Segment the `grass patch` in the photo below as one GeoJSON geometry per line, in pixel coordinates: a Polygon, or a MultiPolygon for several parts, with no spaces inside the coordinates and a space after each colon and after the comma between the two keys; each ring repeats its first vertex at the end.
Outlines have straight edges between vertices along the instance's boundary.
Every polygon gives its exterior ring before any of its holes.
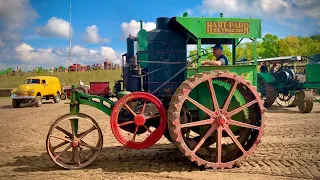
{"type": "Polygon", "coordinates": [[[62,86],[68,86],[74,84],[78,84],[80,78],[85,84],[89,85],[89,82],[110,82],[111,89],[114,85],[115,81],[121,79],[121,70],[95,70],[97,71],[77,72],[67,72],[45,73],[37,74],[31,73],[27,73],[20,75],[11,76],[9,75],[1,75],[0,78],[0,88],[16,88],[20,85],[21,85],[24,79],[31,76],[45,75],[58,77],[62,86]]]}

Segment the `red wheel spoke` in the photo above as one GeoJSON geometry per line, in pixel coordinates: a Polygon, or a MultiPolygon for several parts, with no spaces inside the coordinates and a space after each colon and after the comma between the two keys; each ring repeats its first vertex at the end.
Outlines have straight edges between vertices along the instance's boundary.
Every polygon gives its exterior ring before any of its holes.
{"type": "Polygon", "coordinates": [[[204,125],[211,124],[212,124],[214,120],[212,119],[206,119],[208,120],[203,120],[189,123],[181,124],[181,128],[191,127],[204,125]]]}
{"type": "Polygon", "coordinates": [[[197,102],[191,98],[189,97],[187,97],[188,102],[189,101],[200,109],[208,115],[214,118],[216,116],[213,116],[213,112],[209,109],[197,102]]]}
{"type": "Polygon", "coordinates": [[[71,140],[66,138],[53,135],[49,136],[51,137],[62,140],[66,141],[71,143],[72,141],[71,140]]]}
{"type": "Polygon", "coordinates": [[[235,82],[230,90],[229,94],[225,102],[223,107],[223,111],[227,111],[228,108],[231,100],[237,87],[238,83],[238,82],[236,79],[235,82]]]}
{"type": "Polygon", "coordinates": [[[231,120],[230,119],[229,124],[233,125],[247,128],[252,129],[260,130],[260,127],[245,123],[233,120],[231,120]]]}
{"type": "Polygon", "coordinates": [[[146,105],[146,101],[145,100],[140,114],[142,114],[143,116],[145,109],[146,105]]]}
{"type": "Polygon", "coordinates": [[[235,109],[227,114],[229,115],[227,116],[231,117],[236,114],[244,110],[244,109],[249,107],[254,104],[258,102],[258,100],[254,100],[244,105],[240,106],[240,107],[235,109]]]}
{"type": "Polygon", "coordinates": [[[124,104],[124,105],[131,114],[135,117],[136,115],[136,113],[126,104],[124,104]]]}
{"type": "Polygon", "coordinates": [[[65,141],[53,147],[50,148],[53,150],[53,151],[58,148],[63,146],[69,143],[70,142],[65,141]]]}
{"type": "Polygon", "coordinates": [[[240,143],[234,135],[230,128],[229,127],[224,125],[224,130],[227,132],[229,136],[232,140],[239,148],[245,155],[246,152],[240,143]]]}
{"type": "Polygon", "coordinates": [[[149,133],[154,133],[145,125],[142,126],[147,130],[148,130],[149,133]]]}
{"type": "Polygon", "coordinates": [[[195,153],[198,151],[198,150],[202,145],[205,141],[214,131],[215,130],[218,128],[218,125],[214,124],[207,132],[202,139],[201,139],[192,152],[195,153]]]}
{"type": "Polygon", "coordinates": [[[136,141],[135,140],[139,126],[136,126],[136,128],[133,136],[132,141],[136,141]]]}
{"type": "Polygon", "coordinates": [[[88,148],[92,150],[97,150],[99,149],[95,147],[88,144],[82,140],[80,141],[80,145],[81,145],[88,148]]]}
{"type": "Polygon", "coordinates": [[[64,152],[65,152],[71,148],[72,146],[72,144],[68,144],[70,145],[68,146],[61,152],[54,157],[56,161],[64,152]]]}
{"type": "Polygon", "coordinates": [[[219,126],[217,132],[216,147],[216,151],[217,155],[216,153],[217,159],[217,163],[221,163],[221,156],[222,152],[221,154],[222,148],[222,141],[221,143],[222,137],[222,128],[223,127],[219,126]]]}
{"type": "Polygon", "coordinates": [[[91,128],[84,132],[80,134],[79,133],[79,138],[77,139],[81,139],[85,136],[97,128],[94,126],[91,127],[91,128]]]}
{"type": "Polygon", "coordinates": [[[118,125],[119,127],[122,126],[134,123],[134,121],[127,121],[129,122],[125,122],[118,125]]]}
{"type": "Polygon", "coordinates": [[[56,126],[56,130],[57,129],[70,137],[72,137],[72,134],[67,131],[59,126],[56,126]]]}
{"type": "Polygon", "coordinates": [[[220,108],[219,109],[219,104],[218,104],[214,88],[213,87],[212,80],[210,80],[212,79],[208,80],[208,83],[210,91],[213,104],[213,107],[215,111],[219,110],[220,108]]]}
{"type": "MultiPolygon", "coordinates": [[[[163,135],[166,129],[167,118],[166,115],[166,110],[163,103],[155,96],[146,92],[133,92],[126,95],[117,101],[115,105],[116,108],[113,109],[110,116],[111,128],[113,133],[118,141],[123,145],[130,148],[137,149],[142,149],[147,148],[151,146],[157,142],[163,135]],[[129,119],[135,127],[132,129],[130,134],[134,134],[128,137],[122,130],[127,131],[131,131],[119,126],[119,118],[121,118],[121,114],[119,114],[119,108],[124,108],[128,113],[133,114],[134,118],[129,119]],[[147,121],[157,121],[158,126],[154,128],[157,130],[150,129],[145,125],[147,121]],[[133,108],[133,106],[130,106],[129,101],[134,101],[139,99],[139,109],[133,108]],[[136,137],[140,134],[140,130],[146,131],[145,135],[147,136],[144,141],[140,141],[141,138],[136,137]],[[149,108],[149,105],[152,105],[152,108],[149,108]]],[[[124,123],[120,125],[124,125],[124,123]]]]}

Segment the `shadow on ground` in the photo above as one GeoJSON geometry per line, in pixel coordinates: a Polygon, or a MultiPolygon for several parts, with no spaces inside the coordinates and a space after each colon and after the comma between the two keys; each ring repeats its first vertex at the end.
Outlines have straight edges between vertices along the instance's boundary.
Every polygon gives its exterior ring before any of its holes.
{"type": "MultiPolygon", "coordinates": [[[[156,144],[150,148],[141,150],[128,149],[128,148],[122,146],[104,147],[101,152],[97,159],[91,164],[80,171],[83,171],[93,169],[101,169],[106,172],[160,172],[167,171],[165,172],[180,171],[198,171],[205,170],[201,167],[199,167],[180,154],[177,148],[172,144],[156,144]]],[[[15,161],[0,165],[0,167],[13,167],[12,171],[17,172],[35,172],[42,171],[40,172],[57,171],[63,171],[66,169],[61,168],[52,161],[51,160],[47,153],[43,153],[38,156],[21,156],[15,157],[15,161]]]]}
{"type": "MultiPolygon", "coordinates": [[[[21,104],[19,108],[31,108],[35,107],[35,105],[31,103],[29,104],[21,104]]],[[[3,109],[13,109],[13,106],[11,105],[4,105],[6,106],[1,106],[0,108],[3,109]]],[[[43,105],[49,104],[53,104],[53,102],[42,102],[43,105]]]]}

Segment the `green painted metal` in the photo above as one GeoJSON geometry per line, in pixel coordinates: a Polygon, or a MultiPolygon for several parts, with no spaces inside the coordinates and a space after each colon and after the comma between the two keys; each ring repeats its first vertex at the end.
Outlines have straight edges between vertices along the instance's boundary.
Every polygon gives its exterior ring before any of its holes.
{"type": "MultiPolygon", "coordinates": [[[[74,85],[72,85],[71,95],[70,100],[70,113],[73,115],[78,115],[80,110],[80,107],[78,102],[78,98],[75,91],[76,86],[74,85]]],[[[78,119],[72,119],[71,122],[73,130],[75,134],[78,134],[78,119]]]]}
{"type": "Polygon", "coordinates": [[[315,83],[311,83],[307,82],[302,84],[301,88],[304,89],[320,89],[320,80],[317,80],[319,81],[315,83]]]}
{"type": "Polygon", "coordinates": [[[12,72],[13,69],[11,68],[7,68],[7,69],[0,71],[0,75],[8,74],[8,73],[12,72]]]}
{"type": "Polygon", "coordinates": [[[245,18],[207,18],[185,17],[176,17],[177,22],[178,22],[185,28],[191,32],[195,37],[200,38],[261,38],[261,19],[245,18]],[[231,31],[234,30],[234,32],[231,31]]]}
{"type": "Polygon", "coordinates": [[[137,58],[138,61],[143,61],[145,62],[139,62],[140,66],[143,68],[147,67],[148,63],[146,62],[145,61],[148,61],[148,32],[144,29],[142,29],[138,32],[137,37],[137,49],[138,53],[137,58]]]}
{"type": "Polygon", "coordinates": [[[117,99],[119,99],[126,95],[132,93],[129,91],[121,91],[117,93],[117,99]]]}
{"type": "MultiPolygon", "coordinates": [[[[191,68],[187,69],[187,77],[193,76],[195,74],[199,72],[203,72],[216,70],[233,72],[239,75],[245,77],[243,78],[251,83],[256,81],[254,74],[258,73],[255,65],[238,65],[234,66],[230,65],[228,66],[201,66],[198,68],[191,68]]],[[[210,109],[213,110],[211,98],[209,93],[207,84],[203,83],[198,86],[199,87],[194,88],[190,94],[190,97],[194,99],[198,102],[210,109]]],[[[212,81],[216,92],[219,105],[221,106],[228,95],[230,88],[230,84],[222,82],[212,81]]],[[[236,91],[231,101],[228,111],[232,110],[239,107],[245,103],[245,99],[240,92],[236,91]]],[[[245,114],[240,113],[231,118],[243,122],[246,118],[245,114]]],[[[200,119],[207,119],[206,114],[199,109],[199,115],[200,119]]],[[[191,104],[187,102],[187,106],[189,110],[198,110],[198,108],[191,104]]],[[[233,127],[232,130],[234,133],[239,128],[233,127]]],[[[202,131],[205,132],[202,128],[202,131]]]]}
{"type": "Polygon", "coordinates": [[[262,77],[266,83],[276,83],[276,78],[270,73],[262,73],[260,72],[258,73],[261,77],[262,75],[262,77]]]}
{"type": "Polygon", "coordinates": [[[311,83],[319,83],[320,85],[319,71],[320,73],[320,64],[307,64],[306,67],[306,82],[311,83]]]}
{"type": "Polygon", "coordinates": [[[77,91],[77,99],[80,105],[81,104],[82,104],[94,107],[102,111],[108,115],[110,116],[111,114],[112,108],[114,104],[114,102],[110,100],[99,96],[83,94],[84,93],[78,93],[77,91]]]}
{"type": "MultiPolygon", "coordinates": [[[[213,105],[213,103],[210,97],[210,93],[206,82],[204,82],[199,85],[191,91],[189,96],[194,99],[197,99],[198,102],[204,106],[211,110],[214,110],[213,105]],[[201,94],[201,96],[197,95],[201,94]]],[[[217,97],[218,103],[220,108],[222,108],[224,102],[228,95],[231,85],[226,82],[218,80],[214,80],[212,81],[217,97]]],[[[230,105],[227,111],[231,111],[245,104],[246,103],[245,98],[238,90],[236,90],[233,97],[232,97],[230,105]]],[[[198,110],[200,119],[208,119],[208,118],[207,114],[200,110],[195,106],[187,101],[186,105],[189,111],[190,110],[198,110]]],[[[244,120],[248,118],[248,111],[246,108],[244,111],[233,116],[232,119],[242,122],[244,122],[244,120]]],[[[234,132],[240,129],[240,128],[236,126],[232,126],[231,129],[234,132]]],[[[205,131],[206,133],[205,128],[200,128],[200,134],[204,135],[205,131]]]]}
{"type": "Polygon", "coordinates": [[[198,68],[188,68],[187,71],[187,77],[189,77],[197,73],[197,72],[201,72],[217,70],[233,72],[239,75],[244,77],[245,79],[251,83],[252,83],[257,80],[253,78],[256,77],[253,75],[257,73],[256,66],[254,65],[229,65],[227,66],[201,66],[198,68]]]}

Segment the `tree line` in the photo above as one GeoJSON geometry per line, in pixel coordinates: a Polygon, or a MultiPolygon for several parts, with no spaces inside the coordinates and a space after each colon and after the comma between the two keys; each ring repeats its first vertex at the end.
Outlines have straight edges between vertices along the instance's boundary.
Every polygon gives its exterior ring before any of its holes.
{"type": "MultiPolygon", "coordinates": [[[[258,58],[270,58],[284,56],[307,56],[311,57],[315,54],[320,54],[320,34],[312,36],[304,37],[298,36],[288,36],[284,38],[279,38],[278,36],[271,34],[266,34],[261,40],[257,42],[257,54],[258,58]]],[[[241,43],[237,46],[236,51],[236,62],[243,58],[249,59],[249,61],[254,59],[254,53],[253,42],[244,42],[246,43],[241,43]]],[[[228,45],[223,45],[224,50],[224,54],[226,55],[228,59],[232,59],[232,48],[228,45]]],[[[207,56],[207,59],[214,60],[215,58],[212,53],[207,56]]],[[[196,50],[190,51],[190,56],[196,54],[196,50]]],[[[207,46],[206,50],[209,52],[212,52],[211,48],[207,46]]],[[[192,58],[192,60],[196,58],[194,55],[192,58]]]]}

